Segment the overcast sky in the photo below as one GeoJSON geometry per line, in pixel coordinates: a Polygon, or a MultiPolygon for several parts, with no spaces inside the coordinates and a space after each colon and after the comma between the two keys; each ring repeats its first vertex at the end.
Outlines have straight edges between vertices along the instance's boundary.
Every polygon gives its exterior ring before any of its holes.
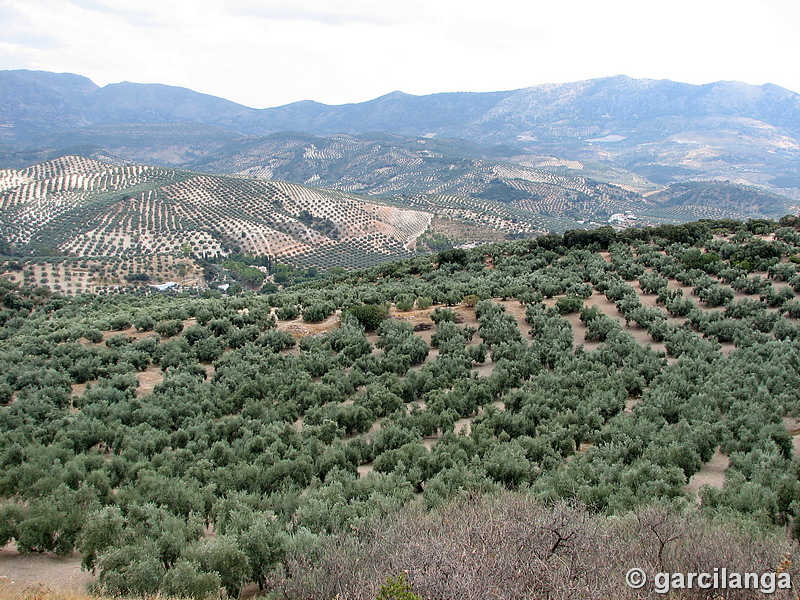
{"type": "Polygon", "coordinates": [[[333,104],[364,101],[398,89],[415,95],[449,91],[496,91],[621,74],[694,83],[733,80],[754,84],[770,82],[800,92],[800,0],[526,0],[125,0],[0,0],[0,69],[32,69],[82,74],[100,85],[124,81],[182,86],[259,108],[308,99],[333,104]]]}

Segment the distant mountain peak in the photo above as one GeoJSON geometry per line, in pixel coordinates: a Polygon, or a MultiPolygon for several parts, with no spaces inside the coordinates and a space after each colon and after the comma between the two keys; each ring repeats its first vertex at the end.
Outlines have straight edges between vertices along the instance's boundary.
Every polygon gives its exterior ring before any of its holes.
{"type": "Polygon", "coordinates": [[[389,93],[379,97],[377,100],[383,99],[396,98],[406,98],[414,96],[399,90],[396,90],[389,93]]]}

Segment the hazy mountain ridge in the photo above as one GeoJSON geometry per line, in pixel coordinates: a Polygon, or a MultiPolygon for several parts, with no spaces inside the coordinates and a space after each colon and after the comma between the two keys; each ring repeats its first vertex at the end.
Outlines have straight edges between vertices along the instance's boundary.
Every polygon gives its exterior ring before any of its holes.
{"type": "Polygon", "coordinates": [[[19,70],[21,71],[0,71],[0,119],[4,125],[22,129],[26,134],[32,129],[55,130],[65,128],[128,123],[147,124],[170,123],[195,123],[230,127],[231,121],[254,110],[223,99],[178,87],[159,84],[141,84],[125,82],[99,87],[87,78],[78,75],[19,70]]]}
{"type": "MultiPolygon", "coordinates": [[[[624,76],[490,93],[449,93],[415,97],[398,91],[364,103],[331,106],[309,101],[258,110],[182,88],[151,84],[120,83],[101,88],[81,76],[23,71],[0,71],[0,166],[18,168],[68,154],[82,154],[122,164],[133,162],[276,179],[366,194],[438,194],[497,199],[491,183],[497,181],[525,194],[526,207],[558,217],[602,220],[616,210],[634,210],[642,200],[631,192],[647,194],[675,182],[710,179],[755,186],[800,200],[800,96],[773,85],[753,86],[728,81],[700,86],[665,81],[635,80],[624,76]],[[593,198],[611,197],[620,207],[591,207],[584,197],[573,194],[575,186],[594,186],[593,198]],[[511,163],[528,169],[523,177],[509,179],[497,173],[511,163]],[[558,184],[536,181],[546,171],[557,173],[558,184]],[[592,178],[617,184],[623,188],[604,188],[592,178]],[[550,209],[566,201],[583,205],[550,209]],[[303,131],[298,135],[274,132],[303,131]]],[[[785,202],[771,209],[762,204],[766,215],[781,215],[785,202]]]]}
{"type": "Polygon", "coordinates": [[[525,128],[556,132],[559,121],[576,121],[579,129],[583,120],[598,134],[629,123],[664,118],[655,131],[680,130],[681,120],[718,116],[744,116],[780,127],[800,129],[800,95],[774,85],[752,86],[735,82],[720,82],[698,86],[662,80],[643,80],[620,76],[562,84],[546,84],[511,91],[443,93],[419,96],[396,92],[365,102],[333,106],[305,100],[274,108],[253,109],[222,99],[173,86],[124,82],[100,88],[86,78],[75,75],[25,71],[0,71],[0,96],[4,106],[0,111],[4,124],[15,126],[42,121],[33,119],[45,105],[63,111],[62,122],[41,123],[49,127],[118,123],[200,123],[218,126],[247,135],[265,135],[281,131],[303,131],[316,134],[386,131],[406,135],[443,134],[482,142],[514,140],[525,128]],[[507,131],[497,131],[497,124],[504,124],[507,131]],[[38,102],[29,102],[33,93],[38,102]]]}

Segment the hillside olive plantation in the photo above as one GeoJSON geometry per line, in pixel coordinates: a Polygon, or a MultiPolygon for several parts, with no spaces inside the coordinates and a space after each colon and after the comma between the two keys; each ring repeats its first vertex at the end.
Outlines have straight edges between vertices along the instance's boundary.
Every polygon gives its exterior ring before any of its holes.
{"type": "Polygon", "coordinates": [[[255,291],[266,284],[313,278],[328,270],[367,268],[391,260],[409,259],[419,252],[433,252],[457,246],[471,246],[607,224],[639,226],[723,218],[774,217],[793,212],[790,200],[756,188],[719,182],[695,182],[673,185],[647,197],[623,188],[577,176],[453,155],[462,148],[475,152],[467,143],[404,139],[397,136],[333,136],[325,139],[299,135],[273,136],[276,146],[267,148],[287,170],[245,172],[283,179],[278,181],[133,164],[117,164],[69,154],[20,169],[0,169],[0,275],[21,285],[40,286],[71,296],[85,293],[140,292],[150,285],[176,284],[185,289],[236,284],[255,291]],[[333,185],[337,190],[294,184],[333,185]]]}
{"type": "MultiPolygon", "coordinates": [[[[623,580],[632,566],[652,572],[727,569],[798,575],[795,559],[800,520],[800,220],[787,216],[778,222],[718,220],[617,231],[609,227],[421,255],[260,294],[221,295],[211,290],[157,295],[62,293],[3,280],[0,287],[0,546],[12,541],[20,552],[81,553],[83,567],[95,574],[95,593],[200,597],[262,592],[272,599],[427,599],[640,598],[623,580]]],[[[761,592],[728,590],[726,598],[761,597],[761,592]]],[[[690,590],[671,597],[707,598],[690,590]]]]}
{"type": "Polygon", "coordinates": [[[271,256],[301,264],[328,266],[335,263],[351,268],[410,255],[405,246],[426,230],[431,214],[366,201],[343,193],[290,184],[135,165],[121,167],[77,156],[68,156],[20,170],[0,170],[0,232],[20,255],[126,258],[172,254],[204,259],[227,255],[232,251],[271,256]]]}

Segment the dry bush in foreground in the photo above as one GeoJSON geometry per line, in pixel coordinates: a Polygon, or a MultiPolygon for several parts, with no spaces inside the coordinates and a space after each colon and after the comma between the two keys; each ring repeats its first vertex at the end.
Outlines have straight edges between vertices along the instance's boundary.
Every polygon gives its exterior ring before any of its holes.
{"type": "MultiPolygon", "coordinates": [[[[296,600],[372,600],[388,575],[406,573],[415,593],[428,600],[619,599],[657,597],[650,583],[641,590],[631,590],[625,583],[625,572],[637,566],[650,575],[661,572],[712,572],[725,566],[729,572],[773,573],[787,568],[794,578],[798,570],[790,563],[798,545],[780,532],[769,532],[730,521],[710,521],[694,508],[682,511],[662,507],[647,507],[622,517],[599,516],[566,504],[547,506],[519,493],[495,497],[466,497],[436,513],[410,508],[399,515],[374,524],[371,529],[334,538],[318,548],[313,557],[290,556],[280,596],[296,600]]],[[[694,590],[673,591],[670,598],[797,598],[794,592],[778,592],[768,597],[757,590],[694,590]]]]}

